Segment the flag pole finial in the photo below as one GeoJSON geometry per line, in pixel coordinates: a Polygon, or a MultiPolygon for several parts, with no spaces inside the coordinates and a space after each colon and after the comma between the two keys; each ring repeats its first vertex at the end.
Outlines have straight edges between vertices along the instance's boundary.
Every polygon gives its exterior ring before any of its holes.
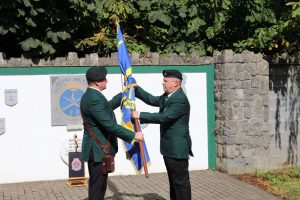
{"type": "Polygon", "coordinates": [[[120,23],[119,17],[115,17],[115,25],[118,26],[119,26],[119,21],[120,23]]]}

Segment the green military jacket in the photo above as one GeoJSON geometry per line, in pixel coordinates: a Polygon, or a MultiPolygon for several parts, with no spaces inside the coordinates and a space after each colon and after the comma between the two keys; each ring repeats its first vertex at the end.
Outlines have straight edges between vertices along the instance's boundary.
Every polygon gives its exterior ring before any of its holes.
{"type": "Polygon", "coordinates": [[[185,94],[181,88],[180,88],[173,93],[166,102],[165,99],[167,95],[166,93],[160,96],[154,96],[144,91],[141,87],[137,87],[135,91],[136,91],[136,96],[144,102],[149,105],[159,107],[159,112],[155,113],[141,112],[139,118],[141,123],[151,123],[160,124],[160,150],[162,155],[173,158],[182,159],[187,159],[191,155],[193,156],[191,149],[192,144],[189,132],[189,127],[190,105],[188,100],[185,94]]]}
{"type": "MultiPolygon", "coordinates": [[[[103,94],[99,91],[95,89],[91,88],[87,88],[81,99],[80,105],[82,116],[85,121],[95,134],[104,146],[106,144],[106,140],[110,137],[110,155],[115,155],[118,150],[117,137],[118,137],[126,141],[130,142],[134,139],[135,133],[128,130],[117,124],[113,111],[116,108],[121,105],[120,104],[122,96],[121,93],[115,96],[112,100],[108,101],[103,94]]],[[[100,162],[105,153],[101,150],[96,142],[89,134],[87,130],[84,130],[82,145],[82,153],[84,161],[89,161],[89,157],[91,150],[93,150],[95,162],[100,162]]]]}

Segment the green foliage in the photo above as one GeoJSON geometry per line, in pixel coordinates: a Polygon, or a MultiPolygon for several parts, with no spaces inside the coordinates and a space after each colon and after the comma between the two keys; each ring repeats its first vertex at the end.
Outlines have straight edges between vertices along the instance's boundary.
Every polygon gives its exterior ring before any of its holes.
{"type": "Polygon", "coordinates": [[[96,9],[95,10],[98,15],[99,20],[104,19],[106,19],[112,17],[119,17],[125,19],[127,19],[128,15],[133,13],[134,9],[130,2],[125,3],[127,2],[116,0],[95,0],[95,4],[93,3],[91,3],[92,7],[96,9]]]}
{"type": "Polygon", "coordinates": [[[268,53],[270,54],[278,52],[289,52],[291,53],[299,50],[300,26],[299,27],[300,19],[299,14],[300,6],[300,2],[290,2],[283,5],[272,4],[270,5],[265,5],[270,9],[264,9],[263,5],[254,9],[256,12],[252,15],[247,16],[246,20],[248,20],[252,25],[254,24],[255,29],[254,33],[247,38],[239,41],[233,44],[237,51],[239,52],[245,49],[249,49],[262,52],[268,53]],[[277,16],[275,12],[279,6],[282,12],[281,15],[277,16]],[[260,23],[265,22],[259,26],[255,24],[256,22],[260,23]],[[264,26],[266,22],[268,26],[264,26]]]}
{"type": "Polygon", "coordinates": [[[115,22],[119,21],[126,39],[126,43],[130,52],[148,53],[146,52],[189,54],[196,52],[202,55],[210,55],[214,50],[233,49],[238,53],[246,49],[267,54],[286,52],[292,53],[299,51],[300,25],[300,2],[286,1],[250,0],[246,1],[232,0],[211,0],[207,1],[191,0],[70,0],[63,1],[55,0],[46,1],[38,0],[0,0],[0,7],[1,16],[0,21],[0,52],[4,52],[11,56],[18,56],[22,54],[29,57],[63,56],[70,51],[75,51],[82,55],[87,53],[96,52],[104,56],[116,51],[116,35],[115,22]]]}
{"type": "MultiPolygon", "coordinates": [[[[78,0],[60,1],[50,0],[52,1],[32,0],[16,0],[12,1],[8,0],[2,0],[0,3],[1,18],[0,19],[0,40],[1,44],[0,51],[5,52],[10,56],[20,56],[20,54],[30,57],[42,57],[64,53],[74,50],[74,46],[70,45],[74,41],[89,32],[89,31],[82,35],[81,31],[86,29],[95,27],[96,16],[92,19],[87,7],[88,4],[83,1],[78,0]]],[[[91,32],[95,32],[92,28],[91,32]]]]}

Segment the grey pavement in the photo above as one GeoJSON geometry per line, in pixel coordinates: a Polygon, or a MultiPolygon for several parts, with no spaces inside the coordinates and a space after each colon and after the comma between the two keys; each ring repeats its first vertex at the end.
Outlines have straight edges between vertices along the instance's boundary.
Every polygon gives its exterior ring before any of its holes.
{"type": "MultiPolygon", "coordinates": [[[[278,198],[258,188],[240,181],[220,172],[211,170],[205,170],[201,171],[191,171],[190,176],[192,188],[192,199],[195,200],[275,200],[278,198]]],[[[146,179],[144,175],[128,176],[109,176],[108,188],[105,199],[110,200],[165,200],[169,199],[169,193],[168,178],[166,173],[153,173],[146,179]]],[[[49,181],[29,182],[9,184],[0,184],[0,200],[81,200],[87,200],[87,187],[74,187],[70,188],[66,183],[66,180],[56,180],[54,181],[49,181]]]]}

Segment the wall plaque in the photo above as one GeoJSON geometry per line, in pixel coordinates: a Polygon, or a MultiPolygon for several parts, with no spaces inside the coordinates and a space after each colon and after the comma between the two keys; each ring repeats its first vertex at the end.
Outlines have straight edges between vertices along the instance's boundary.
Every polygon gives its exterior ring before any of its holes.
{"type": "Polygon", "coordinates": [[[5,133],[5,118],[0,118],[0,135],[1,135],[5,133]]]}
{"type": "Polygon", "coordinates": [[[56,126],[72,124],[82,124],[82,121],[80,113],[80,102],[81,98],[87,87],[86,79],[84,75],[79,75],[75,76],[72,75],[68,76],[50,76],[51,82],[51,121],[52,126],[56,126]]]}
{"type": "Polygon", "coordinates": [[[69,152],[69,178],[80,177],[84,177],[84,161],[82,159],[82,153],[80,152],[69,152]]]}
{"type": "Polygon", "coordinates": [[[5,89],[5,104],[9,106],[13,106],[17,104],[18,102],[18,96],[17,89],[5,89]]]}
{"type": "Polygon", "coordinates": [[[63,141],[60,148],[60,155],[63,162],[67,165],[69,165],[69,154],[70,152],[74,152],[77,150],[75,150],[77,147],[78,152],[81,152],[82,142],[82,133],[80,133],[78,132],[77,140],[77,144],[74,143],[74,136],[72,135],[66,136],[68,137],[64,140],[63,141]]]}

